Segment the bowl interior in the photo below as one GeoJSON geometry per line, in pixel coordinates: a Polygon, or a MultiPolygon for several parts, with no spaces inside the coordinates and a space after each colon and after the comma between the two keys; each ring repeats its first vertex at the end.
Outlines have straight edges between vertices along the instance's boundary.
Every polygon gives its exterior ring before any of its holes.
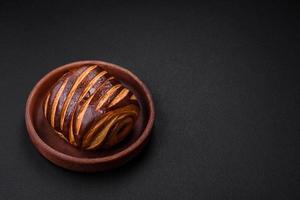
{"type": "Polygon", "coordinates": [[[122,68],[112,64],[99,61],[83,61],[68,64],[56,69],[49,73],[39,82],[34,90],[34,94],[32,97],[29,108],[29,116],[33,124],[35,131],[42,140],[46,144],[57,151],[70,156],[81,158],[96,158],[109,156],[124,150],[134,143],[143,133],[149,119],[149,103],[148,95],[138,79],[130,72],[122,68]],[[58,136],[43,115],[42,104],[47,92],[54,83],[65,73],[70,69],[79,67],[87,64],[97,64],[107,71],[121,82],[133,92],[136,96],[140,105],[140,113],[134,128],[127,138],[119,144],[109,149],[102,149],[91,151],[80,150],[65,141],[58,136]]]}

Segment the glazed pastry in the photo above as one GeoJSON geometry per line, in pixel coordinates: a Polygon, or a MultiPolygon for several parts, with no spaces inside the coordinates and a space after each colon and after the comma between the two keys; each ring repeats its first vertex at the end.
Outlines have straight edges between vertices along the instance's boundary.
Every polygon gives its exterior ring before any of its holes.
{"type": "Polygon", "coordinates": [[[52,87],[45,98],[43,109],[46,118],[50,124],[55,130],[59,136],[71,144],[80,148],[88,150],[103,148],[108,148],[121,142],[131,131],[134,126],[138,116],[140,108],[135,95],[128,89],[106,71],[97,65],[90,65],[71,70],[63,75],[52,87]]]}

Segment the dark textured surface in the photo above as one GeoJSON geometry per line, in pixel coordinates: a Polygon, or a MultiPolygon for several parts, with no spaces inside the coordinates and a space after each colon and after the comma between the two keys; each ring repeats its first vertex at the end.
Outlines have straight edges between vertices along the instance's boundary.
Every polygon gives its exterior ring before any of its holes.
{"type": "Polygon", "coordinates": [[[222,3],[133,3],[112,1],[101,3],[76,3],[64,2],[47,4],[38,2],[0,1],[0,54],[1,73],[0,86],[1,93],[0,176],[0,199],[72,199],[76,196],[80,199],[299,199],[300,176],[299,147],[300,140],[299,125],[299,38],[299,15],[297,6],[284,3],[246,4],[222,3]],[[98,59],[108,61],[125,66],[139,76],[151,89],[156,103],[157,117],[154,134],[150,143],[140,157],[123,167],[111,172],[92,174],[82,174],[70,172],[54,166],[38,154],[28,139],[24,123],[24,111],[26,98],[34,84],[45,74],[55,67],[69,62],[84,59],[98,59]]]}

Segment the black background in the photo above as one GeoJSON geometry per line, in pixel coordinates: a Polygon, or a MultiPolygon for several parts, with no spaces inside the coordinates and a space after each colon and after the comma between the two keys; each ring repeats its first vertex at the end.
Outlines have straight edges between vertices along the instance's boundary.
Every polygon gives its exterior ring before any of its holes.
{"type": "Polygon", "coordinates": [[[299,145],[299,77],[299,10],[296,5],[280,2],[254,3],[202,2],[195,3],[183,2],[130,2],[124,1],[90,2],[53,2],[49,3],[38,1],[0,1],[0,89],[1,93],[0,176],[0,199],[72,199],[76,197],[80,199],[299,199],[300,178],[299,145]],[[36,82],[48,72],[56,67],[69,62],[88,59],[98,59],[115,63],[127,67],[142,79],[150,88],[154,96],[157,114],[152,140],[141,155],[137,159],[114,171],[94,174],[82,174],[68,171],[55,166],[42,157],[29,141],[24,122],[24,112],[27,96],[36,82]]]}

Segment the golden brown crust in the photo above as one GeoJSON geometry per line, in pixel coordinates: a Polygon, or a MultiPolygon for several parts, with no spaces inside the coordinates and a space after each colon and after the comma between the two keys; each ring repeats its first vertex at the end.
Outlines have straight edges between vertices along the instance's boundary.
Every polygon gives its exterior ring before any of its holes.
{"type": "Polygon", "coordinates": [[[122,141],[131,131],[139,114],[139,106],[136,97],[132,92],[99,66],[95,65],[83,66],[75,70],[71,70],[56,82],[45,98],[43,109],[46,118],[58,134],[60,136],[71,144],[78,147],[89,150],[112,146],[122,141]]]}

